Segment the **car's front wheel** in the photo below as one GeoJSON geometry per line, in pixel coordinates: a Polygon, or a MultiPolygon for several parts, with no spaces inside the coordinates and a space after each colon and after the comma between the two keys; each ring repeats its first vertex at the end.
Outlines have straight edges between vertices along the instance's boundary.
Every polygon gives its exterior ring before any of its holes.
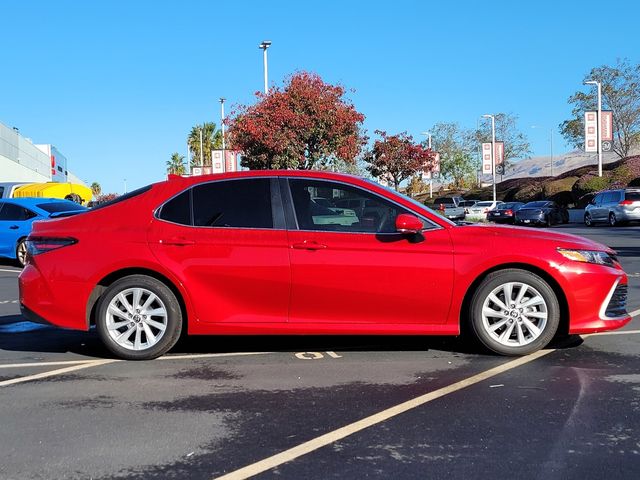
{"type": "Polygon", "coordinates": [[[473,296],[470,307],[470,323],[477,339],[489,350],[504,355],[527,355],[545,347],[555,335],[560,321],[560,309],[556,294],[545,280],[531,272],[518,269],[506,269],[489,274],[478,287],[473,296]]]}
{"type": "Polygon", "coordinates": [[[160,356],[173,347],[179,338],[182,327],[182,314],[179,303],[174,294],[165,284],[154,278],[143,275],[132,275],[118,280],[108,287],[100,298],[97,310],[96,327],[100,337],[107,348],[118,357],[131,360],[149,360],[160,356]]]}

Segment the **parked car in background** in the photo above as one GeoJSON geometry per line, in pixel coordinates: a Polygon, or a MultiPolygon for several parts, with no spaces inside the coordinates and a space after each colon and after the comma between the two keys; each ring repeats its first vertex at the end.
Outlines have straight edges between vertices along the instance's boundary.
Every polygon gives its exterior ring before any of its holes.
{"type": "Polygon", "coordinates": [[[30,232],[34,221],[88,210],[74,202],[60,199],[26,198],[0,200],[0,256],[16,260],[23,267],[25,263],[26,249],[26,239],[30,232]]]}
{"type": "Polygon", "coordinates": [[[437,210],[444,216],[452,220],[463,220],[465,217],[465,209],[460,205],[464,201],[463,197],[457,196],[450,197],[438,197],[433,203],[433,207],[437,210]]]}
{"type": "Polygon", "coordinates": [[[464,208],[465,210],[465,214],[469,213],[468,209],[472,207],[480,201],[481,200],[475,199],[466,199],[459,203],[459,206],[464,208]]]}
{"type": "Polygon", "coordinates": [[[15,191],[20,187],[26,184],[26,182],[0,182],[0,199],[5,198],[12,198],[15,191]]]}
{"type": "Polygon", "coordinates": [[[487,212],[487,220],[497,223],[505,223],[514,224],[515,213],[525,204],[522,202],[507,202],[499,205],[494,209],[487,212]]]}
{"type": "Polygon", "coordinates": [[[502,201],[480,201],[473,206],[468,209],[468,212],[465,217],[465,220],[470,221],[483,221],[487,219],[487,213],[503,203],[502,201]]]}
{"type": "Polygon", "coordinates": [[[567,209],[553,201],[547,200],[541,200],[527,203],[515,212],[514,225],[536,226],[540,225],[548,227],[555,224],[568,223],[569,219],[569,215],[567,209]]]}
{"type": "Polygon", "coordinates": [[[21,310],[27,319],[85,331],[94,325],[100,338],[113,354],[126,359],[152,359],[165,353],[177,342],[184,328],[190,334],[210,335],[303,334],[326,335],[458,335],[464,327],[489,349],[504,355],[525,355],[545,347],[555,336],[613,330],[630,322],[625,303],[628,280],[612,249],[596,242],[572,235],[495,226],[457,225],[418,202],[365,179],[330,172],[282,170],[264,172],[251,171],[192,177],[176,177],[139,189],[85,213],[53,221],[36,222],[28,241],[27,265],[19,277],[21,310]],[[383,215],[377,218],[363,210],[354,223],[316,221],[311,197],[316,190],[331,198],[363,200],[383,215]]]}
{"type": "Polygon", "coordinates": [[[596,223],[607,223],[612,226],[631,221],[640,221],[640,188],[628,188],[626,189],[620,189],[604,191],[597,194],[585,208],[584,223],[588,226],[592,226],[596,223]]]}

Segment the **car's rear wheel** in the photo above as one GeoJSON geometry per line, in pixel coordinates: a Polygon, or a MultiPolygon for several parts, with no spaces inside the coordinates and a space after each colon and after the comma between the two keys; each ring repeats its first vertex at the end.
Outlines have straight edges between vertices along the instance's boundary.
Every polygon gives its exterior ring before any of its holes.
{"type": "Polygon", "coordinates": [[[618,223],[615,213],[611,212],[609,215],[609,225],[613,227],[614,227],[619,224],[618,223]]]}
{"type": "Polygon", "coordinates": [[[526,355],[545,347],[553,338],[558,328],[560,311],[558,300],[552,288],[540,277],[528,271],[517,269],[506,269],[489,274],[479,286],[473,296],[470,307],[470,323],[477,339],[489,350],[504,355],[526,355]]]}
{"type": "Polygon", "coordinates": [[[591,227],[594,225],[591,215],[588,213],[586,213],[584,217],[584,222],[586,226],[591,227]]]}
{"type": "Polygon", "coordinates": [[[118,280],[108,287],[100,298],[97,311],[96,326],[101,339],[107,348],[120,358],[132,360],[148,360],[161,356],[174,346],[180,336],[182,325],[182,315],[180,306],[173,292],[162,282],[154,278],[143,275],[132,275],[118,280]]]}
{"type": "Polygon", "coordinates": [[[24,267],[26,263],[27,249],[26,243],[26,239],[22,238],[18,243],[16,247],[16,259],[20,266],[24,267]]]}

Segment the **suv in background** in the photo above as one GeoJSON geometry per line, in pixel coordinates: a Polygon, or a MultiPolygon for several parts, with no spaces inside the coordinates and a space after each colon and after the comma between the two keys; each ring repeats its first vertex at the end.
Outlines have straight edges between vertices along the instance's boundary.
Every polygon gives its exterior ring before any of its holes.
{"type": "Polygon", "coordinates": [[[588,226],[593,226],[596,222],[609,223],[610,226],[615,226],[621,223],[635,220],[640,222],[640,189],[636,188],[628,188],[626,189],[620,189],[603,191],[597,194],[585,208],[584,223],[588,226]]]}

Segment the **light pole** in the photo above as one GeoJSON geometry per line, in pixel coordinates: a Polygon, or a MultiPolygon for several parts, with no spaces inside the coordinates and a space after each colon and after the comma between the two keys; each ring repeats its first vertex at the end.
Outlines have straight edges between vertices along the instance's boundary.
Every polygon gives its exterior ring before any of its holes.
{"type": "Polygon", "coordinates": [[[222,144],[223,156],[224,158],[225,150],[225,127],[224,122],[225,118],[224,107],[224,103],[226,99],[222,96],[219,100],[221,105],[221,122],[222,140],[222,144]]]}
{"type": "Polygon", "coordinates": [[[123,179],[124,183],[124,192],[126,195],[127,191],[127,182],[126,178],[123,179]]]}
{"type": "Polygon", "coordinates": [[[201,167],[204,167],[203,145],[203,138],[204,122],[200,129],[200,151],[201,163],[201,167]]]}
{"type": "Polygon", "coordinates": [[[268,70],[267,53],[267,49],[271,46],[272,42],[265,39],[258,47],[263,50],[263,54],[264,76],[264,93],[268,95],[268,70]]]}
{"type": "MultiPolygon", "coordinates": [[[[431,198],[433,197],[432,193],[433,189],[433,171],[429,171],[429,197],[431,198]]],[[[430,151],[432,147],[431,138],[431,133],[429,132],[421,132],[422,134],[427,136],[428,138],[428,147],[430,151]]]]}
{"type": "Polygon", "coordinates": [[[497,200],[496,195],[496,182],[495,159],[495,115],[491,114],[486,114],[481,116],[484,118],[491,118],[492,134],[492,140],[491,159],[492,169],[493,191],[493,199],[494,205],[497,200]]]}
{"type": "Polygon", "coordinates": [[[598,173],[599,177],[602,177],[602,145],[601,147],[602,140],[601,136],[602,136],[601,128],[602,96],[601,92],[602,88],[601,82],[593,80],[589,80],[584,82],[585,85],[597,85],[597,140],[598,162],[598,173]]]}

